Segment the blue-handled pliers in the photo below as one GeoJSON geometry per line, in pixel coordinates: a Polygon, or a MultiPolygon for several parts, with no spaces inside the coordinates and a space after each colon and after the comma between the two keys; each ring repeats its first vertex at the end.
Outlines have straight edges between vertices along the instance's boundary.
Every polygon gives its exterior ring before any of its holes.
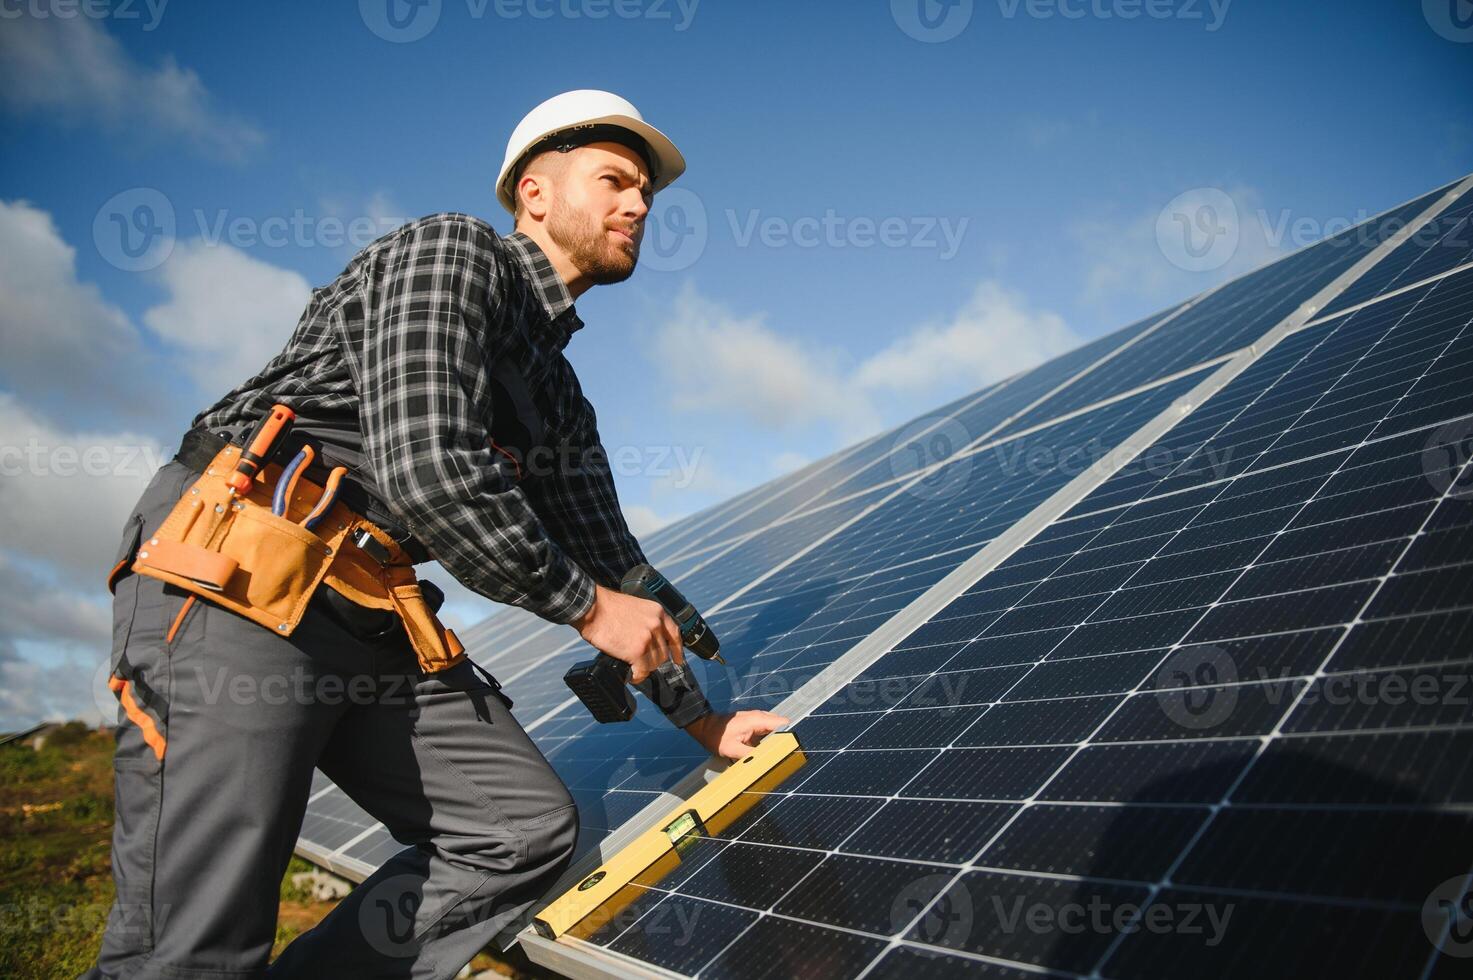
{"type": "MultiPolygon", "coordinates": [[[[303,447],[283,471],[278,481],[273,498],[272,511],[276,516],[284,516],[295,489],[296,482],[315,456],[314,449],[309,445],[303,447]]],[[[334,503],[342,480],[347,472],[347,467],[337,466],[330,471],[321,496],[316,504],[301,522],[302,526],[309,530],[313,530],[334,503]]]]}

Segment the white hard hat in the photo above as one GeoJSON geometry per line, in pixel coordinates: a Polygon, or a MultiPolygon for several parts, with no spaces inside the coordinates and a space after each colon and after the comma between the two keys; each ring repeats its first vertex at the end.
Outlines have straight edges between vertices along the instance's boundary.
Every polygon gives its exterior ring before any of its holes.
{"type": "MultiPolygon", "coordinates": [[[[685,159],[669,138],[645,121],[636,108],[626,100],[609,92],[597,90],[574,90],[557,95],[536,106],[518,124],[510,137],[496,186],[497,198],[509,212],[515,213],[515,175],[518,163],[547,137],[566,133],[574,145],[611,138],[617,141],[627,132],[638,136],[647,147],[646,161],[651,167],[652,192],[657,192],[675,180],[685,169],[685,159]],[[618,127],[612,130],[594,127],[618,127]]],[[[554,140],[538,150],[553,148],[561,142],[554,140]]]]}

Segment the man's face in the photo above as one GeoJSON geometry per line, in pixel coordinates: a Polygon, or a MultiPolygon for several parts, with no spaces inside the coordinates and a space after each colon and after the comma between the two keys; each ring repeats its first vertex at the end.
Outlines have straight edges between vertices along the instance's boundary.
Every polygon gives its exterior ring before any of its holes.
{"type": "Polygon", "coordinates": [[[571,151],[551,193],[547,222],[548,233],[594,284],[610,284],[626,280],[635,269],[651,196],[648,171],[640,155],[619,143],[592,143],[571,151]]]}

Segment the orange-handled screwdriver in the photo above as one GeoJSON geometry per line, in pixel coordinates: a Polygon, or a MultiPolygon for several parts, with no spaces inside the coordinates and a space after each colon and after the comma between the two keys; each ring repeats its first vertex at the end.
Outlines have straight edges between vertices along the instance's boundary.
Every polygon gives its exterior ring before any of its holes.
{"type": "Polygon", "coordinates": [[[233,472],[227,478],[227,483],[235,495],[244,496],[249,493],[260,470],[271,456],[282,438],[290,431],[296,417],[294,412],[285,405],[276,404],[253,431],[233,472]]]}

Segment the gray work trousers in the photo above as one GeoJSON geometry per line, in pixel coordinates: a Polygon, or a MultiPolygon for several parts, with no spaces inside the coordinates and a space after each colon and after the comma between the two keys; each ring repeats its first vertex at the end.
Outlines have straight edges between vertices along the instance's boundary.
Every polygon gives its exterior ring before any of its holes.
{"type": "MultiPolygon", "coordinates": [[[[498,689],[468,661],[438,674],[423,674],[394,614],[359,607],[323,587],[292,637],[282,637],[219,606],[196,600],[167,641],[187,593],[149,578],[128,573],[115,588],[112,671],[124,680],[143,723],[120,710],[115,761],[116,811],[112,859],[117,893],[92,978],[241,978],[267,976],[282,878],[300,830],[316,766],[406,846],[339,904],[317,927],[297,938],[268,970],[271,977],[451,977],[504,926],[521,917],[572,858],[577,836],[576,810],[567,789],[510,713],[498,689]]],[[[157,473],[127,525],[118,560],[124,560],[156,528],[196,475],[177,462],[157,473]]]]}

